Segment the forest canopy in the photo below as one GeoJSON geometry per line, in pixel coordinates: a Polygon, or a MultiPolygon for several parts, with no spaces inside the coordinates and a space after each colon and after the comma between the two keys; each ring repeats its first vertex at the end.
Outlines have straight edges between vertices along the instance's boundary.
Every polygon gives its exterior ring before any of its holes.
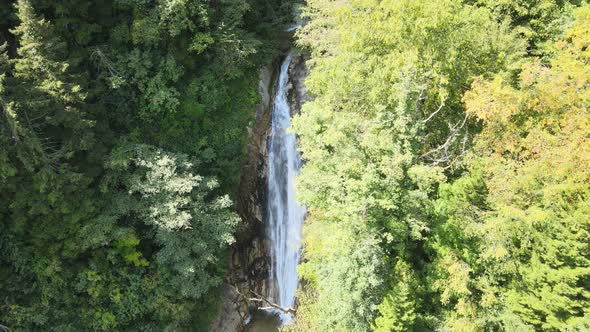
{"type": "Polygon", "coordinates": [[[590,6],[573,1],[345,0],[308,0],[303,15],[310,21],[298,31],[299,45],[311,54],[307,85],[313,97],[294,121],[305,163],[298,181],[298,195],[310,212],[304,228],[304,259],[299,269],[303,282],[297,320],[291,331],[585,331],[590,329],[590,180],[587,166],[590,161],[590,94],[590,6]]]}
{"type": "MultiPolygon", "coordinates": [[[[304,80],[309,99],[292,121],[303,163],[296,183],[298,198],[307,208],[295,321],[281,330],[295,332],[490,331],[590,331],[590,4],[578,0],[308,0],[300,6],[303,25],[296,30],[294,45],[307,61],[309,76],[304,80]]],[[[228,268],[229,249],[239,228],[234,200],[258,97],[259,68],[279,58],[286,25],[293,19],[293,1],[269,0],[9,0],[0,2],[0,324],[14,331],[208,331],[222,297],[220,289],[228,268]]]]}
{"type": "Polygon", "coordinates": [[[16,331],[207,331],[220,297],[218,290],[227,267],[226,257],[238,219],[230,199],[236,191],[249,122],[253,121],[257,95],[258,67],[271,61],[277,51],[277,33],[290,19],[290,3],[272,0],[192,1],[164,0],[153,1],[131,0],[76,1],[20,0],[0,2],[0,311],[0,323],[16,331]]]}

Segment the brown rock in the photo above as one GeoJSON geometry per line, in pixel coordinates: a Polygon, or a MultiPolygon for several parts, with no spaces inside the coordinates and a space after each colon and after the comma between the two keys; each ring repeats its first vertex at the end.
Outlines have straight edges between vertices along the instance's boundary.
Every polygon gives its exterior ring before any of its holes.
{"type": "MultiPolygon", "coordinates": [[[[270,270],[269,244],[266,236],[264,218],[266,208],[267,158],[267,140],[270,130],[272,111],[272,106],[280,62],[276,61],[271,65],[262,68],[260,72],[259,91],[261,100],[256,109],[255,121],[249,129],[248,155],[241,169],[241,175],[236,207],[242,221],[238,227],[236,234],[236,242],[232,248],[232,254],[230,263],[230,271],[227,277],[223,292],[223,299],[219,313],[211,328],[211,332],[239,332],[243,331],[252,311],[256,309],[261,303],[248,300],[251,296],[251,290],[258,294],[268,294],[268,281],[270,270]]],[[[307,92],[305,88],[304,80],[308,72],[303,56],[296,56],[290,67],[290,83],[289,100],[293,114],[299,114],[303,103],[307,100],[307,92]]]]}

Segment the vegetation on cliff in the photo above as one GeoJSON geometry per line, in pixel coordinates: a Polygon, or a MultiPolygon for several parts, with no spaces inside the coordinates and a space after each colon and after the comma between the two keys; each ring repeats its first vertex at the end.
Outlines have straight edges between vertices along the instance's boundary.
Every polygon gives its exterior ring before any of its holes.
{"type": "Polygon", "coordinates": [[[217,289],[227,266],[226,253],[237,219],[228,197],[236,188],[249,123],[253,118],[257,95],[257,67],[271,60],[276,49],[276,31],[281,31],[291,10],[287,2],[272,0],[193,1],[175,0],[124,0],[78,1],[19,0],[0,3],[0,130],[0,323],[16,331],[205,331],[218,299],[217,289]]]}
{"type": "Polygon", "coordinates": [[[294,121],[305,163],[298,181],[299,197],[309,210],[305,233],[304,261],[299,271],[305,281],[294,331],[566,331],[581,331],[590,329],[590,179],[589,174],[590,140],[590,6],[571,1],[347,0],[308,0],[304,12],[310,22],[298,32],[300,45],[311,53],[308,87],[313,98],[294,121]]]}
{"type": "MultiPolygon", "coordinates": [[[[297,32],[298,45],[309,54],[310,76],[305,83],[311,98],[293,120],[304,164],[297,182],[299,199],[308,209],[299,275],[303,279],[295,323],[285,329],[304,332],[477,331],[590,331],[590,10],[590,5],[578,0],[307,0],[301,11],[306,23],[297,32]]],[[[292,1],[268,0],[15,0],[0,2],[0,323],[18,331],[205,331],[214,314],[238,218],[232,205],[247,137],[257,101],[257,69],[275,56],[279,37],[291,15],[292,1]]]]}

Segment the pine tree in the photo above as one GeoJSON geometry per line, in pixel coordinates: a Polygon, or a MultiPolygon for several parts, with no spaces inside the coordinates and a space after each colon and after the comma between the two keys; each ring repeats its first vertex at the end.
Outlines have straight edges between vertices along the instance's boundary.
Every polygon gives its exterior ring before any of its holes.
{"type": "Polygon", "coordinates": [[[378,307],[380,315],[375,320],[373,331],[378,332],[408,331],[413,330],[414,322],[416,318],[416,302],[415,295],[416,291],[415,282],[415,278],[408,264],[400,260],[396,264],[393,272],[391,276],[393,280],[391,289],[386,294],[382,302],[378,307]]]}

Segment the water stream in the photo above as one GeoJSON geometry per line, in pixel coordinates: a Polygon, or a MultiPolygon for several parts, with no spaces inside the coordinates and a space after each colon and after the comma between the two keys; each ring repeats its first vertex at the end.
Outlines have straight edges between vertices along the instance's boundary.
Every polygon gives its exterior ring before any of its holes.
{"type": "MultiPolygon", "coordinates": [[[[305,215],[305,208],[298,203],[295,197],[294,179],[298,174],[301,164],[300,156],[296,148],[296,135],[290,131],[291,123],[291,113],[287,95],[289,83],[289,67],[294,56],[290,53],[282,63],[278,80],[272,113],[271,133],[268,139],[268,176],[267,189],[268,193],[267,208],[267,230],[270,243],[271,271],[269,293],[269,299],[283,308],[294,308],[296,293],[298,286],[297,266],[300,258],[301,232],[305,215]]],[[[290,315],[278,311],[283,324],[287,324],[291,319],[290,315]]]]}

